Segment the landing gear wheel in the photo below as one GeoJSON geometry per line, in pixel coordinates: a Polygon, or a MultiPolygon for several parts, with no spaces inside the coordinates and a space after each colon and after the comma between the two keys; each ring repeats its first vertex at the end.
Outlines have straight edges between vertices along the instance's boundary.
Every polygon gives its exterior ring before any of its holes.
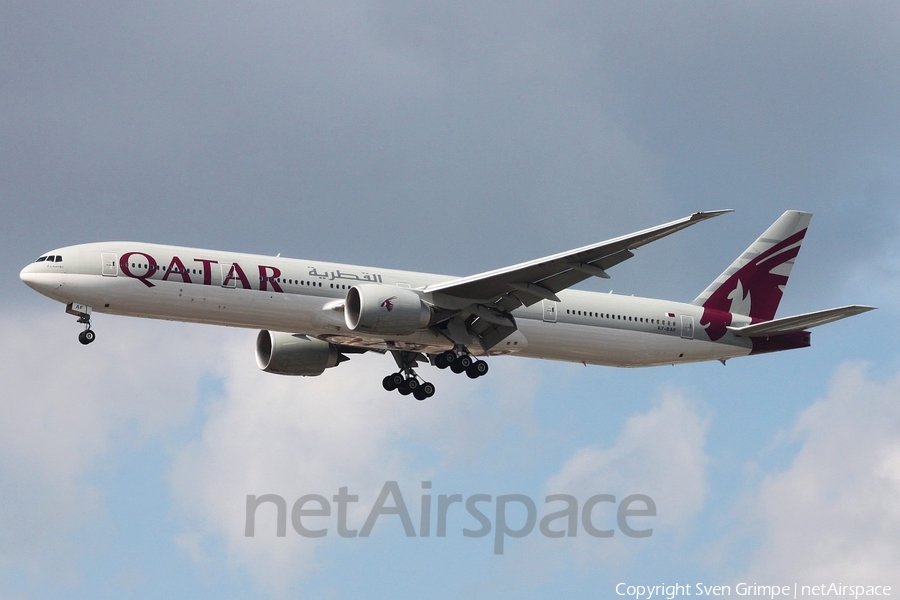
{"type": "Polygon", "coordinates": [[[400,393],[402,395],[406,396],[413,392],[410,388],[409,383],[410,380],[404,380],[403,382],[397,389],[400,393]]]}
{"type": "Polygon", "coordinates": [[[463,355],[458,357],[453,363],[451,363],[450,367],[453,372],[458,374],[466,371],[474,362],[471,356],[467,355],[463,355]]]}
{"type": "Polygon", "coordinates": [[[420,386],[419,381],[413,377],[411,377],[406,380],[406,386],[408,390],[415,392],[420,386]]]}
{"type": "Polygon", "coordinates": [[[442,369],[453,364],[458,358],[456,353],[452,350],[448,350],[438,355],[438,359],[436,362],[437,366],[442,369]],[[445,366],[440,366],[442,362],[445,366]]]}
{"type": "Polygon", "coordinates": [[[485,361],[477,360],[472,363],[466,371],[468,377],[474,379],[480,377],[484,375],[488,372],[488,366],[485,361]]]}
{"type": "Polygon", "coordinates": [[[435,357],[434,364],[437,368],[442,369],[446,369],[450,363],[446,359],[445,355],[443,354],[439,354],[435,357]]]}
{"type": "Polygon", "coordinates": [[[435,387],[432,383],[428,382],[423,382],[419,387],[414,390],[413,394],[416,399],[420,401],[424,400],[433,396],[435,392],[435,387]]]}
{"type": "Polygon", "coordinates": [[[81,344],[86,345],[92,343],[95,339],[95,334],[92,330],[88,329],[79,334],[78,338],[81,344]]]}
{"type": "Polygon", "coordinates": [[[392,373],[383,379],[381,383],[387,391],[392,392],[398,388],[403,384],[403,376],[399,373],[392,373]]]}

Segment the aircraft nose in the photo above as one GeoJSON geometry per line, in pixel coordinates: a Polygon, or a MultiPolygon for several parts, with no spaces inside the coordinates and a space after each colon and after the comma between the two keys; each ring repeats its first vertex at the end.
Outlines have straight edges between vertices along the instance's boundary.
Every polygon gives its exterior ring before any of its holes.
{"type": "Polygon", "coordinates": [[[33,264],[29,264],[24,268],[20,271],[20,278],[24,283],[30,287],[35,288],[37,281],[38,276],[35,272],[33,264]]]}
{"type": "Polygon", "coordinates": [[[61,270],[52,270],[48,272],[47,265],[43,262],[35,262],[24,267],[20,272],[20,278],[24,283],[37,292],[58,300],[58,292],[62,289],[65,284],[65,273],[61,270]]]}

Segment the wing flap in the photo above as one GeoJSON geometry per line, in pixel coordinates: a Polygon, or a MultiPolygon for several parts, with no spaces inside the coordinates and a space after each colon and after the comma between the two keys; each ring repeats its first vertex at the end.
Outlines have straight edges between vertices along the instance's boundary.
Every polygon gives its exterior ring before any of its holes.
{"type": "Polygon", "coordinates": [[[727,327],[728,330],[739,336],[752,338],[778,335],[796,332],[873,310],[875,307],[860,305],[852,305],[829,309],[763,322],[741,327],[727,327]]]}

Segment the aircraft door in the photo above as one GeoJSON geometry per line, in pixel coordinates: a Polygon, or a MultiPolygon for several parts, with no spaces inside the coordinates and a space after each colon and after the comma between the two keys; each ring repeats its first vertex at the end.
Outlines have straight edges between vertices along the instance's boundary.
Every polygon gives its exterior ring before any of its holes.
{"type": "Polygon", "coordinates": [[[101,272],[103,276],[115,277],[118,273],[118,264],[117,255],[114,253],[101,253],[101,263],[102,265],[101,272]]]}
{"type": "Polygon", "coordinates": [[[689,315],[681,315],[681,337],[687,339],[693,339],[694,333],[694,321],[693,316],[689,315]]]}
{"type": "Polygon", "coordinates": [[[550,300],[542,300],[543,312],[543,321],[553,323],[557,322],[557,302],[550,300]]]}

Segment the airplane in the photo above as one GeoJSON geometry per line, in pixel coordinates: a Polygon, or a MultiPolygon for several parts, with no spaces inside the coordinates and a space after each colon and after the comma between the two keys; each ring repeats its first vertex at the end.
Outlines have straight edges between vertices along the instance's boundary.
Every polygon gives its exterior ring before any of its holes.
{"type": "Polygon", "coordinates": [[[812,216],[810,212],[787,211],[694,300],[688,303],[568,289],[590,277],[609,278],[608,270],[634,256],[634,249],[731,210],[705,211],[630,234],[534,260],[465,277],[460,277],[136,242],[100,242],[65,247],[45,253],[19,273],[24,284],[61,303],[84,327],[78,338],[85,346],[96,340],[91,319],[93,312],[258,329],[255,360],[262,371],[281,375],[316,376],[348,360],[350,355],[368,352],[391,353],[399,369],[382,379],[383,388],[423,400],[435,394],[435,386],[417,374],[418,364],[425,363],[475,379],[488,373],[487,356],[510,355],[620,367],[641,367],[727,359],[811,346],[809,328],[872,310],[871,306],[851,305],[775,319],[777,309],[812,216]]]}

